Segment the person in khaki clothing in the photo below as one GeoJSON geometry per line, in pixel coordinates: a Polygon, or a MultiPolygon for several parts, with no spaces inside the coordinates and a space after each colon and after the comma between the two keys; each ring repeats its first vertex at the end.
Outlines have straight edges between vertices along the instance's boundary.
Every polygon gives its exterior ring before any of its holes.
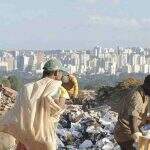
{"type": "Polygon", "coordinates": [[[150,75],[149,75],[145,78],[144,83],[144,84],[134,89],[130,90],[129,91],[123,98],[122,103],[119,114],[118,121],[115,128],[114,133],[115,138],[117,142],[120,146],[121,148],[121,150],[134,150],[133,143],[138,143],[139,137],[143,135],[142,134],[140,131],[140,127],[145,124],[147,115],[148,108],[148,104],[150,99],[150,75]]]}

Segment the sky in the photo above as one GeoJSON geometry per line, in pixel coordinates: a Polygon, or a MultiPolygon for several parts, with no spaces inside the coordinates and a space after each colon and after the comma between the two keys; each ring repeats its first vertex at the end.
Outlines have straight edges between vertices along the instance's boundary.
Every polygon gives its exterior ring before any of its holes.
{"type": "Polygon", "coordinates": [[[82,49],[83,48],[89,49],[93,47],[99,43],[103,47],[115,47],[119,46],[126,47],[138,46],[145,47],[150,47],[150,0],[1,0],[0,5],[0,48],[22,48],[45,49],[59,49],[70,48],[74,49],[78,48],[82,49]]]}

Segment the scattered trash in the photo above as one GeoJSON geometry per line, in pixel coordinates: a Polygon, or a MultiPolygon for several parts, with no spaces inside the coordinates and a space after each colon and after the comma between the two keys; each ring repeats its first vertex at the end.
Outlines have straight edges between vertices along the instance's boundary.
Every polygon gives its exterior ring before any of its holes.
{"type": "Polygon", "coordinates": [[[93,144],[91,140],[85,140],[79,147],[80,149],[91,148],[93,144]]]}
{"type": "MultiPolygon", "coordinates": [[[[117,113],[110,110],[111,108],[108,106],[100,106],[98,110],[96,109],[89,110],[84,112],[81,105],[70,105],[66,111],[62,116],[59,123],[57,131],[58,138],[59,138],[67,149],[83,149],[83,150],[88,149],[92,149],[113,150],[120,150],[120,148],[116,142],[114,138],[113,133],[114,128],[117,121],[117,113]]],[[[61,145],[59,143],[59,149],[61,149],[61,145]]]]}
{"type": "MultiPolygon", "coordinates": [[[[57,142],[58,150],[68,149],[69,150],[76,150],[80,149],[83,150],[88,149],[97,150],[101,149],[102,150],[120,150],[119,146],[116,142],[113,135],[114,128],[117,121],[118,116],[116,112],[111,111],[111,107],[106,105],[105,106],[101,106],[97,108],[87,109],[83,110],[83,105],[68,105],[66,110],[63,115],[62,115],[58,124],[57,135],[58,137],[57,142]]],[[[0,113],[2,114],[11,108],[14,104],[10,98],[6,98],[2,99],[1,100],[1,108],[0,113]]],[[[149,127],[147,126],[143,129],[147,129],[148,131],[149,127]]]]}

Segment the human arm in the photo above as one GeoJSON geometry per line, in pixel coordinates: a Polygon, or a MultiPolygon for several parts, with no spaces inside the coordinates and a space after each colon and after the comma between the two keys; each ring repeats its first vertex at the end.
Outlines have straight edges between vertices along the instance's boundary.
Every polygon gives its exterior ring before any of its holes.
{"type": "Polygon", "coordinates": [[[133,134],[140,131],[139,130],[139,129],[137,125],[138,119],[137,117],[133,116],[129,116],[129,125],[131,130],[131,134],[133,134]]]}
{"type": "Polygon", "coordinates": [[[135,142],[138,142],[139,141],[139,137],[143,135],[142,134],[139,130],[138,125],[137,127],[138,118],[134,116],[129,116],[129,124],[131,131],[132,137],[135,142]]]}
{"type": "Polygon", "coordinates": [[[74,91],[73,98],[77,98],[78,94],[79,86],[78,87],[78,82],[76,78],[77,77],[71,76],[70,76],[72,81],[74,85],[74,91]]]}
{"type": "Polygon", "coordinates": [[[56,99],[54,100],[55,102],[59,107],[64,108],[65,106],[65,101],[66,99],[62,97],[58,98],[60,99],[56,99]]]}
{"type": "Polygon", "coordinates": [[[77,98],[78,94],[78,84],[79,83],[75,82],[74,94],[74,98],[77,98]]]}
{"type": "Polygon", "coordinates": [[[130,128],[133,140],[136,142],[138,142],[140,136],[142,136],[142,134],[139,129],[139,121],[140,115],[142,112],[142,99],[141,94],[140,96],[138,92],[135,92],[132,96],[131,94],[131,99],[128,107],[129,123],[130,128]]]}
{"type": "Polygon", "coordinates": [[[69,95],[67,91],[64,87],[61,87],[60,90],[60,95],[59,99],[56,99],[55,101],[58,105],[59,106],[63,108],[65,107],[65,100],[68,99],[69,99],[69,95]]]}

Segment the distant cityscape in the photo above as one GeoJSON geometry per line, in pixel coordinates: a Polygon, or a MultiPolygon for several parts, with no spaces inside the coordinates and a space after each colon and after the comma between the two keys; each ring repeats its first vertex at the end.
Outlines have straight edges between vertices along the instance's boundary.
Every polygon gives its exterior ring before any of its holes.
{"type": "Polygon", "coordinates": [[[121,73],[146,73],[144,74],[150,73],[150,49],[148,48],[135,47],[131,48],[123,48],[119,47],[115,48],[102,48],[99,44],[92,49],[90,50],[0,50],[0,73],[6,73],[16,71],[18,71],[26,73],[37,74],[41,74],[43,70],[44,63],[51,58],[58,58],[67,69],[69,73],[75,73],[80,75],[84,75],[89,74],[87,75],[99,74],[118,75],[121,73]]]}

